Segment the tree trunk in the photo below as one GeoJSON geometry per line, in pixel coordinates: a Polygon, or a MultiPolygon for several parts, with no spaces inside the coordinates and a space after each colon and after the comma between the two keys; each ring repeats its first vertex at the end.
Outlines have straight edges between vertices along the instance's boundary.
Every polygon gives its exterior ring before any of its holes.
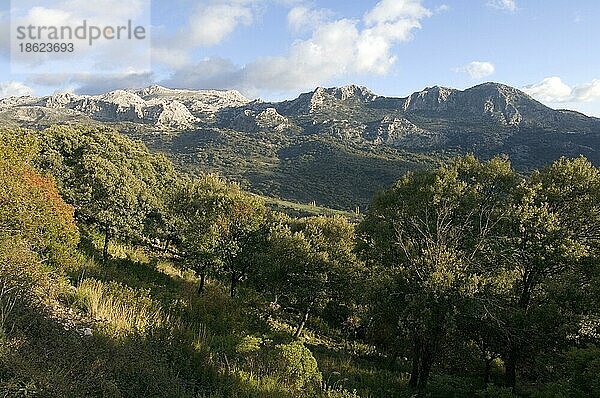
{"type": "Polygon", "coordinates": [[[491,374],[491,368],[492,358],[486,358],[485,361],[484,379],[484,383],[487,384],[490,382],[491,374]]]}
{"type": "Polygon", "coordinates": [[[107,228],[107,230],[105,232],[103,251],[103,262],[105,262],[105,264],[108,260],[108,251],[110,239],[110,233],[107,228]]]}
{"type": "Polygon", "coordinates": [[[309,317],[310,311],[312,306],[312,302],[307,308],[304,313],[295,331],[294,336],[293,334],[294,339],[298,339],[300,336],[304,328],[309,317]]]}
{"type": "Polygon", "coordinates": [[[230,293],[231,298],[235,297],[238,280],[237,274],[236,272],[232,270],[231,273],[230,293]]]}
{"type": "Polygon", "coordinates": [[[200,280],[198,288],[198,294],[203,294],[204,292],[206,280],[206,269],[205,265],[201,270],[199,276],[200,280]]]}
{"type": "Polygon", "coordinates": [[[412,365],[410,377],[408,384],[410,388],[415,389],[417,388],[419,380],[420,360],[421,354],[420,344],[415,341],[413,344],[413,352],[412,365]]]}
{"type": "Polygon", "coordinates": [[[162,253],[163,255],[167,254],[170,243],[170,239],[168,237],[165,241],[163,249],[163,253],[162,253]]]}
{"type": "Polygon", "coordinates": [[[390,370],[395,370],[396,366],[397,359],[399,355],[399,353],[397,349],[394,349],[390,356],[389,366],[390,370]]]}
{"type": "Polygon", "coordinates": [[[431,370],[433,363],[433,354],[430,349],[426,348],[422,350],[421,355],[419,374],[417,386],[418,390],[424,390],[427,386],[428,380],[431,370]]]}
{"type": "Polygon", "coordinates": [[[507,356],[505,360],[505,383],[507,387],[515,388],[516,384],[516,354],[514,349],[511,349],[507,356]]]}

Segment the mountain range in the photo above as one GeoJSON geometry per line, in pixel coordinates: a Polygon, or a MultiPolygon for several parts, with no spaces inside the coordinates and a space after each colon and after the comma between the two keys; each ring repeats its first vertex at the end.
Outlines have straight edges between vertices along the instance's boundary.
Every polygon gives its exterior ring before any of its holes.
{"type": "Polygon", "coordinates": [[[600,164],[600,120],[574,111],[551,109],[516,88],[496,83],[486,83],[464,90],[434,86],[404,97],[387,97],[376,95],[367,88],[355,85],[331,88],[319,87],[292,100],[277,102],[247,99],[237,91],[171,89],[159,86],[115,91],[100,95],[90,96],[61,93],[43,97],[14,97],[0,100],[0,123],[39,129],[55,123],[109,125],[147,144],[152,150],[165,152],[182,168],[192,172],[217,172],[260,194],[306,203],[314,202],[334,208],[347,209],[367,206],[375,192],[390,184],[407,171],[427,167],[457,154],[472,153],[484,159],[501,154],[508,155],[516,168],[523,172],[545,165],[561,156],[586,156],[595,164],[600,164]]]}

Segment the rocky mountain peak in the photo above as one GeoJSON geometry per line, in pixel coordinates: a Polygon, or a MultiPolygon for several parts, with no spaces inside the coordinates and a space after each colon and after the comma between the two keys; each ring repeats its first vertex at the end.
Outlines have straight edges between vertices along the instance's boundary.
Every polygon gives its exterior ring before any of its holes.
{"type": "Polygon", "coordinates": [[[123,90],[115,90],[102,95],[95,98],[126,107],[135,106],[144,106],[146,102],[142,98],[135,94],[131,92],[123,90]]]}
{"type": "Polygon", "coordinates": [[[340,87],[331,88],[327,90],[328,94],[329,94],[340,100],[344,101],[350,99],[354,99],[362,101],[371,101],[377,97],[376,95],[367,88],[363,86],[353,85],[349,85],[340,87]]]}
{"type": "Polygon", "coordinates": [[[49,96],[43,98],[36,103],[36,105],[51,108],[63,108],[67,104],[72,102],[78,98],[75,94],[68,92],[59,92],[49,96]]]}
{"type": "Polygon", "coordinates": [[[446,104],[458,90],[437,86],[425,88],[424,90],[411,94],[406,100],[404,106],[404,111],[439,110],[446,109],[446,104]]]}
{"type": "Polygon", "coordinates": [[[304,93],[294,100],[281,102],[278,108],[285,114],[307,114],[317,112],[326,107],[337,107],[348,101],[360,104],[366,104],[374,101],[378,96],[365,87],[356,85],[346,85],[348,86],[326,88],[322,87],[318,87],[313,91],[304,93]]]}
{"type": "Polygon", "coordinates": [[[163,95],[172,93],[174,90],[171,89],[163,86],[157,85],[151,85],[151,86],[137,90],[133,91],[141,97],[147,96],[158,95],[163,95]]]}

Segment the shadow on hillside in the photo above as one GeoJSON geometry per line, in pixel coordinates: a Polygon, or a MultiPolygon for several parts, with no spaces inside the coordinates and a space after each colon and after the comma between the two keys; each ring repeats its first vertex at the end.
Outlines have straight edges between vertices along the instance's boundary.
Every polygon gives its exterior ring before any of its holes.
{"type": "Polygon", "coordinates": [[[84,337],[81,330],[65,330],[65,323],[52,317],[46,309],[31,307],[21,307],[14,313],[12,330],[8,337],[0,339],[0,396],[13,396],[94,397],[225,397],[236,396],[259,397],[286,397],[286,393],[282,391],[263,394],[250,382],[211,364],[211,351],[193,349],[188,331],[173,328],[156,329],[144,336],[134,335],[119,339],[97,333],[93,336],[84,337]]]}

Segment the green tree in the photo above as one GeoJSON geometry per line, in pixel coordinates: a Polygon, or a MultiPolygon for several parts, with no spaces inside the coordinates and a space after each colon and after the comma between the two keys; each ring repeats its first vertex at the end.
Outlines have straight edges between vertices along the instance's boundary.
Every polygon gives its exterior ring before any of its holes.
{"type": "Polygon", "coordinates": [[[376,197],[367,216],[360,226],[360,250],[368,264],[381,276],[376,287],[378,296],[386,305],[379,308],[379,319],[383,318],[388,326],[387,336],[396,342],[406,341],[412,352],[412,369],[409,383],[411,387],[425,388],[434,362],[439,357],[444,339],[451,334],[466,305],[485,282],[480,278],[482,266],[491,260],[490,244],[496,239],[500,222],[506,214],[505,204],[518,180],[508,161],[499,157],[483,164],[473,157],[457,158],[450,164],[436,170],[407,174],[391,188],[376,197]],[[399,338],[390,332],[400,334],[399,338]]]}
{"type": "Polygon", "coordinates": [[[493,272],[505,289],[499,289],[494,297],[491,314],[499,323],[504,349],[502,353],[506,368],[506,385],[515,387],[517,368],[520,362],[552,347],[556,349],[565,344],[569,334],[577,334],[581,319],[585,314],[583,303],[590,300],[588,287],[590,281],[587,276],[598,267],[596,260],[600,235],[600,171],[584,158],[570,160],[562,158],[543,170],[534,172],[529,180],[523,183],[519,189],[519,198],[510,209],[507,227],[503,238],[498,240],[497,252],[503,254],[498,257],[493,272]]]}
{"type": "Polygon", "coordinates": [[[172,207],[179,218],[178,222],[183,250],[188,266],[196,271],[200,279],[199,292],[203,291],[207,273],[210,268],[221,271],[229,276],[231,296],[235,295],[238,284],[246,278],[251,267],[254,252],[264,226],[266,210],[262,199],[244,192],[236,185],[229,185],[212,174],[192,180],[183,186],[173,198],[172,207]]]}
{"type": "Polygon", "coordinates": [[[277,301],[300,315],[294,334],[295,339],[300,336],[312,311],[316,308],[320,308],[331,300],[342,300],[352,278],[358,271],[359,263],[354,253],[354,226],[342,217],[312,217],[290,221],[275,226],[269,234],[269,251],[267,264],[261,271],[260,277],[269,292],[275,295],[277,301]]]}
{"type": "Polygon", "coordinates": [[[133,141],[111,129],[104,128],[54,126],[39,133],[41,146],[36,162],[39,167],[56,177],[61,192],[67,201],[75,206],[75,215],[77,220],[97,227],[104,235],[103,259],[107,260],[109,243],[112,238],[133,239],[141,239],[149,214],[161,214],[164,187],[171,186],[176,176],[172,166],[163,156],[150,154],[144,145],[133,141]]]}

